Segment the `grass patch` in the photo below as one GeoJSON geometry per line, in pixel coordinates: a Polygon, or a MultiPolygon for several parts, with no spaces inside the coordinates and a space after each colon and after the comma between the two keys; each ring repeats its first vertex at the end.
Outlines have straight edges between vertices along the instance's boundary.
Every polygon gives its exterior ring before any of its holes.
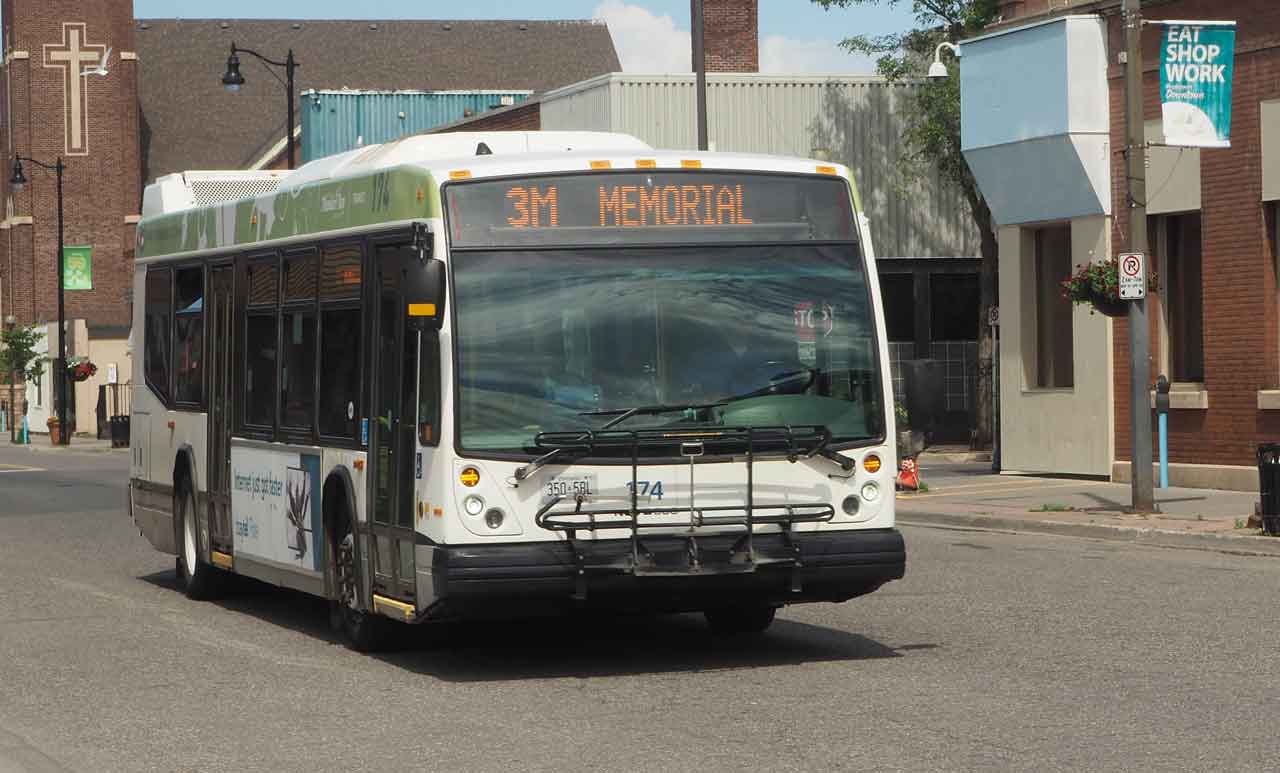
{"type": "Polygon", "coordinates": [[[1040,512],[1044,513],[1053,512],[1075,512],[1077,508],[1070,506],[1050,503],[1046,503],[1034,508],[1030,509],[1029,512],[1040,512]]]}

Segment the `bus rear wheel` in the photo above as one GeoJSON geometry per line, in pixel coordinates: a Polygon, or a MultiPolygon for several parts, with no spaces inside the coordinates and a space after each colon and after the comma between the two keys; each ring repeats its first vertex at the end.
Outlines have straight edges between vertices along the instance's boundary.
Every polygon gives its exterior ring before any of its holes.
{"type": "Polygon", "coordinates": [[[724,634],[756,634],[764,632],[773,623],[776,613],[776,607],[761,605],[751,605],[713,608],[704,611],[704,615],[713,632],[724,634]]]}
{"type": "Polygon", "coordinates": [[[216,597],[222,578],[218,569],[200,560],[199,539],[195,495],[189,479],[183,477],[175,490],[174,510],[175,540],[178,552],[175,565],[178,582],[187,597],[196,600],[207,600],[216,597]]]}

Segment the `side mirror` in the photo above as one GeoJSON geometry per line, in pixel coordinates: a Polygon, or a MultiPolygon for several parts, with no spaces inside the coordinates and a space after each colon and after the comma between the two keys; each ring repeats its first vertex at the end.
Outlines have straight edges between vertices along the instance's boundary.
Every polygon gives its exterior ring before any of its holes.
{"type": "Polygon", "coordinates": [[[444,262],[436,259],[429,259],[422,263],[414,265],[407,271],[406,285],[403,289],[409,329],[424,332],[439,331],[443,323],[446,305],[446,271],[444,262]]]}

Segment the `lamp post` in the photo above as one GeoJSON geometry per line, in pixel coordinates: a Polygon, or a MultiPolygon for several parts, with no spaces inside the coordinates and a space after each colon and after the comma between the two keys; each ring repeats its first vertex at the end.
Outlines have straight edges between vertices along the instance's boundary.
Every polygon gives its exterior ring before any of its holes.
{"type": "Polygon", "coordinates": [[[295,119],[294,84],[295,71],[299,65],[294,58],[292,49],[288,50],[286,58],[283,62],[273,60],[249,49],[238,48],[233,41],[227,63],[227,69],[222,78],[222,83],[229,93],[239,93],[246,80],[240,71],[240,62],[238,54],[243,53],[251,55],[267,65],[284,68],[286,76],[287,106],[287,123],[286,130],[288,161],[287,168],[291,170],[295,168],[295,151],[294,128],[295,119]]]}
{"type": "Polygon", "coordinates": [[[50,165],[30,157],[16,155],[10,185],[15,193],[23,190],[28,182],[21,162],[26,161],[44,169],[54,171],[56,175],[57,205],[57,282],[59,354],[55,379],[58,391],[56,408],[59,427],[61,431],[60,444],[69,445],[69,427],[66,414],[67,406],[67,373],[64,287],[64,216],[63,182],[65,167],[62,158],[58,157],[54,164],[50,165]]]}
{"type": "Polygon", "coordinates": [[[694,0],[692,5],[691,36],[693,62],[696,84],[696,126],[698,149],[706,152],[709,148],[706,103],[705,29],[704,0],[694,0]]]}
{"type": "Polygon", "coordinates": [[[949,77],[948,71],[945,65],[942,61],[941,56],[944,49],[951,51],[952,54],[958,58],[961,56],[959,45],[946,41],[939,43],[935,50],[935,58],[928,71],[927,77],[931,79],[945,79],[949,77]]]}

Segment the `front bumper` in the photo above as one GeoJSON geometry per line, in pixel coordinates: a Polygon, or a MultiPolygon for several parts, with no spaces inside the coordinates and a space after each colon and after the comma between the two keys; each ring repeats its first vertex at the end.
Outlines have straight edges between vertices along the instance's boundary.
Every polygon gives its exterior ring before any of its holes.
{"type": "Polygon", "coordinates": [[[809,532],[755,535],[753,548],[758,560],[751,566],[729,563],[737,535],[697,537],[698,563],[671,559],[689,550],[687,537],[645,537],[644,544],[667,571],[635,571],[631,559],[632,542],[628,539],[488,545],[422,546],[418,548],[419,598],[429,603],[423,618],[552,613],[586,607],[603,607],[628,611],[683,612],[736,604],[782,604],[819,601],[839,602],[872,592],[887,582],[905,576],[905,544],[898,529],[809,532]]]}

